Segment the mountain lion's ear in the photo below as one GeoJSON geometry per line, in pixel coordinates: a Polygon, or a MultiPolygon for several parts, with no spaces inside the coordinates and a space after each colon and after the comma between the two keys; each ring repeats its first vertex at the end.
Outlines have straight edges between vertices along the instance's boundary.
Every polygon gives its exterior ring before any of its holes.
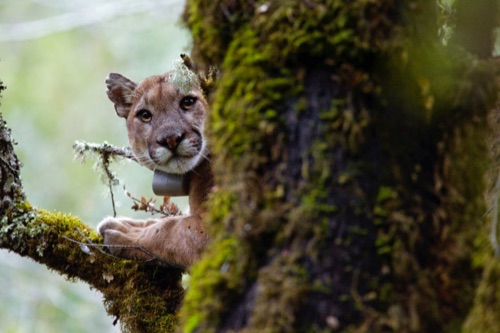
{"type": "Polygon", "coordinates": [[[106,92],[108,97],[114,104],[117,115],[121,117],[126,118],[130,110],[132,103],[132,98],[137,84],[125,77],[119,74],[115,73],[110,73],[105,81],[107,88],[106,92]]]}

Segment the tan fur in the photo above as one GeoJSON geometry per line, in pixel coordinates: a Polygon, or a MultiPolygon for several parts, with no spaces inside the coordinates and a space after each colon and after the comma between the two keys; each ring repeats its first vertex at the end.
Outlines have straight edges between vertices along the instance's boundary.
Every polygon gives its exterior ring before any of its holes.
{"type": "Polygon", "coordinates": [[[183,92],[175,85],[168,82],[169,74],[147,78],[138,85],[119,74],[111,73],[106,81],[108,98],[115,104],[116,114],[126,119],[129,141],[132,151],[139,162],[152,170],[157,169],[171,173],[185,174],[190,183],[189,192],[190,215],[143,220],[135,220],[128,218],[106,218],[98,225],[98,231],[104,239],[105,244],[111,245],[110,250],[113,254],[125,258],[144,260],[152,260],[184,268],[189,267],[200,255],[208,241],[203,225],[204,203],[213,186],[213,179],[203,133],[208,106],[200,90],[196,88],[188,92],[183,92]],[[195,98],[195,103],[187,109],[183,109],[185,97],[195,98]]]}

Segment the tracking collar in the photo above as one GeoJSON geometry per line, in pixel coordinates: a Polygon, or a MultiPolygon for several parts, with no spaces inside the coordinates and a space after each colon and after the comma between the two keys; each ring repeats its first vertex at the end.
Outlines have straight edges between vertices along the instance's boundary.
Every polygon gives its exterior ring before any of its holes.
{"type": "Polygon", "coordinates": [[[187,196],[189,191],[189,178],[188,174],[182,174],[184,175],[167,173],[159,170],[155,170],[153,175],[152,186],[154,194],[160,196],[187,196]]]}

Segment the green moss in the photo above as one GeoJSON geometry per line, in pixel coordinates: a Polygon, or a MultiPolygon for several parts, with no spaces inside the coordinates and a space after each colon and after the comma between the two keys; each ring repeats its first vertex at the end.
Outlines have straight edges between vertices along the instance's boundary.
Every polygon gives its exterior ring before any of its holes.
{"type": "Polygon", "coordinates": [[[259,272],[257,290],[256,289],[257,296],[250,320],[248,324],[254,332],[293,332],[297,326],[296,311],[297,307],[305,298],[304,296],[311,287],[308,285],[309,275],[302,265],[292,256],[285,255],[276,257],[273,261],[259,272]]]}
{"type": "Polygon", "coordinates": [[[485,265],[481,282],[478,287],[474,302],[475,305],[472,311],[469,315],[463,327],[463,332],[466,333],[478,332],[485,333],[493,333],[498,332],[499,322],[498,315],[500,312],[500,262],[496,258],[491,258],[485,265]]]}
{"type": "Polygon", "coordinates": [[[203,259],[192,268],[192,276],[189,290],[184,301],[185,304],[183,308],[183,330],[186,332],[215,332],[219,322],[220,315],[229,311],[226,304],[230,304],[234,297],[240,292],[246,278],[245,274],[248,268],[248,263],[244,259],[246,254],[235,238],[227,238],[225,239],[216,239],[209,248],[203,259]]]}

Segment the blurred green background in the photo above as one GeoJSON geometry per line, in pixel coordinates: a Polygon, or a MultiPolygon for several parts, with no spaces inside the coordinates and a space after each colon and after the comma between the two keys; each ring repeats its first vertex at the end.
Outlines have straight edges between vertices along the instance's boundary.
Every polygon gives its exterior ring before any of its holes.
{"type": "MultiPolygon", "coordinates": [[[[125,122],[116,116],[112,104],[106,98],[104,80],[109,72],[118,72],[135,81],[169,70],[179,54],[189,52],[189,32],[179,24],[184,1],[168,0],[129,1],[79,0],[24,0],[14,1],[0,0],[0,78],[7,87],[2,99],[0,109],[18,144],[16,151],[23,164],[22,176],[26,193],[30,202],[37,207],[69,213],[79,217],[87,224],[96,226],[103,217],[112,214],[109,195],[92,168],[92,159],[83,165],[73,160],[72,144],[76,140],[95,142],[107,141],[118,146],[127,146],[125,122]]],[[[78,282],[68,282],[64,278],[29,260],[0,249],[0,333],[23,332],[119,332],[118,326],[112,326],[113,318],[107,317],[99,293],[78,282]]],[[[151,197],[151,172],[133,163],[123,163],[112,167],[133,195],[151,197]]],[[[133,203],[120,190],[115,192],[119,215],[136,216],[129,208],[133,203]]],[[[180,199],[179,203],[182,207],[186,200],[180,199]]]]}

